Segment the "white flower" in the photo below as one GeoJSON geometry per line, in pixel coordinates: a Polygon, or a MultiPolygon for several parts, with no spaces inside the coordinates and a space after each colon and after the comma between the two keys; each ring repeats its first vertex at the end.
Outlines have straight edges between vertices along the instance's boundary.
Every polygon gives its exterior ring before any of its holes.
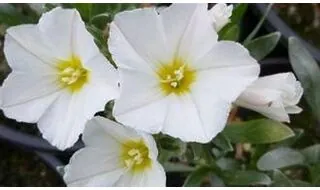
{"type": "Polygon", "coordinates": [[[87,123],[86,127],[83,134],[83,140],[86,146],[82,149],[76,152],[72,157],[69,164],[65,168],[64,180],[68,186],[165,186],[166,180],[166,176],[163,168],[157,161],[158,151],[154,140],[151,135],[128,128],[102,117],[95,117],[87,123]]]}
{"type": "Polygon", "coordinates": [[[208,142],[224,128],[230,110],[231,104],[250,83],[257,79],[260,67],[244,47],[238,43],[227,41],[217,41],[217,35],[214,31],[207,13],[207,4],[174,4],[163,10],[158,14],[154,8],[148,8],[122,12],[116,15],[110,29],[109,48],[114,59],[119,67],[121,94],[119,98],[115,103],[114,112],[116,119],[126,125],[152,133],[162,132],[186,141],[208,142]]]}
{"type": "Polygon", "coordinates": [[[232,14],[233,6],[233,5],[226,6],[228,5],[224,3],[217,3],[208,11],[209,15],[210,18],[214,28],[217,32],[221,30],[224,26],[230,22],[230,18],[232,14]]]}
{"type": "Polygon", "coordinates": [[[301,112],[302,110],[300,107],[296,106],[301,98],[303,93],[303,89],[299,81],[297,81],[293,73],[281,73],[260,78],[247,88],[239,97],[236,101],[235,104],[258,112],[272,119],[279,121],[283,121],[290,122],[289,114],[296,114],[301,112]]]}
{"type": "Polygon", "coordinates": [[[12,72],[4,82],[2,96],[2,108],[6,116],[20,121],[33,123],[38,121],[38,126],[44,138],[60,149],[64,149],[71,146],[77,141],[78,137],[82,132],[86,121],[90,119],[96,112],[103,109],[106,102],[117,97],[119,93],[118,86],[118,75],[115,69],[104,57],[94,43],[93,38],[87,30],[78,12],[74,9],[66,9],[56,8],[51,11],[42,15],[37,25],[29,24],[21,25],[9,28],[5,37],[4,52],[9,65],[12,69],[12,72]]]}

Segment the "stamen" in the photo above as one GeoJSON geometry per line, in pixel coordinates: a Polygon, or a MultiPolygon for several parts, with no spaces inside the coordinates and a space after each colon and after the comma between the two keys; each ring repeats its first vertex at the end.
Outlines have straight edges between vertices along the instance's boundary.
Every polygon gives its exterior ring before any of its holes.
{"type": "Polygon", "coordinates": [[[176,88],[177,88],[180,82],[184,77],[184,71],[185,65],[183,65],[179,67],[179,69],[174,70],[173,73],[174,78],[173,79],[171,74],[167,74],[166,79],[160,81],[163,83],[169,83],[171,87],[176,88]]]}
{"type": "Polygon", "coordinates": [[[78,80],[82,73],[80,69],[77,68],[77,69],[70,67],[68,67],[61,72],[62,78],[61,76],[61,81],[67,84],[68,85],[70,85],[74,83],[78,80]]]}
{"type": "Polygon", "coordinates": [[[142,163],[144,159],[143,158],[142,154],[141,153],[138,149],[132,148],[134,149],[129,150],[128,153],[128,155],[132,158],[125,160],[125,164],[127,167],[131,167],[134,164],[138,164],[138,165],[142,163]]]}
{"type": "Polygon", "coordinates": [[[170,85],[171,86],[175,88],[178,86],[178,82],[171,82],[170,85]]]}
{"type": "Polygon", "coordinates": [[[170,62],[170,63],[162,65],[157,72],[159,79],[160,87],[165,94],[166,95],[168,95],[172,93],[179,95],[180,95],[189,91],[191,86],[190,85],[194,82],[195,78],[195,70],[192,70],[188,65],[188,63],[180,59],[175,59],[170,62]]]}

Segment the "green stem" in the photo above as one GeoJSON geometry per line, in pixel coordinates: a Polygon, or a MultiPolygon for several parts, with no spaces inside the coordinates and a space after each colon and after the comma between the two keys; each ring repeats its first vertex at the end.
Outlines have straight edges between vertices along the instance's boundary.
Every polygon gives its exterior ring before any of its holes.
{"type": "Polygon", "coordinates": [[[248,36],[244,41],[243,44],[244,46],[248,45],[248,44],[257,33],[261,27],[270,11],[273,5],[273,3],[270,3],[267,8],[266,11],[262,17],[259,22],[254,29],[248,36]]]}

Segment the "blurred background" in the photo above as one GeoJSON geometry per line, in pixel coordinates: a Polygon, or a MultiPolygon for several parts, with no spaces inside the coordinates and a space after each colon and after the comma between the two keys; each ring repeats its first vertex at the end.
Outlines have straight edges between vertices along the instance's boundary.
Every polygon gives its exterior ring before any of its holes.
{"type": "MultiPolygon", "coordinates": [[[[16,121],[6,118],[0,110],[0,186],[65,186],[56,167],[66,164],[70,156],[76,150],[83,145],[79,142],[72,148],[64,152],[60,152],[43,140],[35,124],[17,123],[16,121]]],[[[296,36],[303,40],[304,44],[316,59],[320,61],[320,4],[274,4],[273,7],[259,32],[257,36],[276,31],[280,31],[282,35],[280,43],[277,46],[269,55],[260,62],[262,69],[262,75],[272,74],[282,72],[292,71],[288,58],[288,43],[287,38],[290,36],[296,36]]],[[[36,23],[42,12],[48,10],[57,5],[49,4],[0,4],[0,85],[10,72],[3,53],[3,44],[5,32],[8,27],[25,23],[36,23]]],[[[303,147],[314,144],[319,141],[320,133],[319,124],[312,117],[308,107],[303,99],[301,105],[304,109],[303,114],[290,116],[293,121],[289,127],[303,129],[303,133],[298,143],[294,145],[296,148],[303,147]]],[[[253,29],[259,21],[267,6],[266,4],[249,4],[240,25],[240,29],[238,39],[241,42],[253,29]]],[[[114,15],[121,10],[131,9],[140,7],[151,6],[150,4],[104,4],[105,10],[100,11],[109,14],[102,19],[96,19],[98,29],[102,32],[100,37],[106,41],[107,37],[107,23],[111,21],[114,15]]],[[[168,173],[168,186],[181,186],[186,175],[182,173],[176,174],[168,173]]],[[[303,180],[306,178],[304,170],[297,169],[290,173],[292,179],[298,179],[303,180]]],[[[243,110],[241,113],[243,118],[258,117],[256,113],[243,110]]],[[[82,11],[85,6],[84,4],[64,4],[65,7],[74,7],[82,11]]],[[[96,28],[88,28],[93,34],[96,28]]],[[[82,14],[84,20],[88,19],[86,15],[82,14]]],[[[158,6],[168,6],[165,4],[159,4],[158,6]]]]}

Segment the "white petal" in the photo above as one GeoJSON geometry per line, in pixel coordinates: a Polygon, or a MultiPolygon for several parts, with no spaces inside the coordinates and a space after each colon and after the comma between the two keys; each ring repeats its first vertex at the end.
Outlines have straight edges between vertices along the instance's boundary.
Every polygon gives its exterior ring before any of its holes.
{"type": "MultiPolygon", "coordinates": [[[[177,28],[181,28],[180,24],[184,26],[183,32],[179,41],[180,43],[177,51],[179,57],[184,59],[189,62],[193,62],[201,57],[207,53],[213,46],[217,42],[218,36],[216,32],[212,29],[211,22],[208,16],[207,11],[207,4],[194,4],[188,6],[193,6],[193,10],[192,12],[188,10],[185,14],[187,14],[188,23],[176,20],[176,19],[180,19],[171,14],[172,17],[170,18],[167,17],[166,20],[170,19],[173,24],[178,25],[172,29],[173,31],[177,28]]],[[[185,11],[183,5],[175,5],[176,9],[180,9],[180,12],[185,11]]],[[[166,36],[168,33],[166,31],[166,36]]]]}
{"type": "Polygon", "coordinates": [[[10,118],[13,118],[19,121],[28,122],[37,122],[42,115],[45,111],[53,102],[57,97],[60,92],[60,89],[56,83],[55,78],[50,76],[30,75],[12,72],[7,78],[4,82],[2,88],[2,108],[6,116],[10,118]]]}
{"type": "Polygon", "coordinates": [[[100,83],[99,87],[104,88],[108,88],[110,92],[104,93],[100,93],[106,96],[110,97],[110,99],[114,99],[118,98],[119,94],[119,90],[120,90],[118,86],[119,80],[119,73],[104,56],[100,53],[96,55],[96,56],[84,63],[85,67],[87,67],[90,71],[90,79],[92,82],[88,85],[96,84],[100,83]]]}
{"type": "Polygon", "coordinates": [[[286,107],[285,108],[286,112],[289,114],[297,114],[302,112],[302,108],[301,108],[297,106],[288,106],[286,107]]]}
{"type": "Polygon", "coordinates": [[[246,49],[238,43],[232,42],[222,41],[224,42],[219,42],[203,57],[194,63],[192,67],[196,67],[197,71],[196,81],[192,88],[197,88],[202,89],[203,92],[210,93],[212,96],[219,97],[219,99],[224,100],[227,102],[234,101],[245,89],[249,85],[258,78],[260,70],[259,64],[251,57],[246,49]]]}
{"type": "Polygon", "coordinates": [[[289,122],[289,118],[288,114],[301,113],[302,109],[296,106],[295,106],[299,101],[303,93],[303,90],[301,86],[300,82],[296,81],[293,73],[282,73],[269,76],[261,77],[257,80],[251,85],[240,95],[235,103],[240,106],[259,112],[264,115],[272,119],[280,121],[284,121],[289,122]]]}
{"type": "Polygon", "coordinates": [[[152,164],[152,168],[144,172],[140,173],[136,173],[132,174],[133,173],[128,172],[122,176],[116,184],[116,186],[136,187],[165,187],[166,183],[166,177],[165,172],[162,166],[157,162],[153,162],[152,164]]]}
{"type": "Polygon", "coordinates": [[[3,103],[5,107],[18,104],[23,103],[50,95],[60,90],[61,89],[57,83],[55,75],[31,75],[23,74],[16,72],[11,72],[6,79],[3,84],[3,103]]]}
{"type": "Polygon", "coordinates": [[[44,13],[41,17],[39,21],[38,26],[39,30],[47,37],[47,42],[51,45],[56,48],[55,51],[58,51],[62,59],[63,58],[68,58],[73,54],[72,47],[72,38],[75,34],[74,33],[74,24],[77,20],[78,15],[76,9],[64,9],[57,7],[48,12],[44,13]]]}
{"type": "Polygon", "coordinates": [[[53,103],[47,110],[44,114],[40,119],[38,123],[38,127],[43,137],[47,140],[53,145],[62,150],[72,146],[78,139],[84,128],[85,122],[88,120],[83,113],[85,109],[83,105],[84,98],[80,96],[73,96],[67,92],[63,92],[53,103]]]}
{"type": "Polygon", "coordinates": [[[114,111],[114,115],[117,120],[125,125],[148,132],[152,133],[156,133],[160,131],[164,120],[167,105],[166,103],[166,99],[161,91],[160,92],[159,84],[156,78],[153,76],[136,71],[124,69],[120,69],[121,77],[121,94],[118,100],[115,101],[114,111]]]}
{"type": "Polygon", "coordinates": [[[290,83],[292,78],[293,77],[294,77],[293,73],[289,72],[285,73],[280,73],[266,76],[260,77],[259,78],[259,79],[252,84],[252,86],[257,87],[262,87],[276,89],[282,90],[283,84],[288,83],[286,82],[290,83]]]}
{"type": "Polygon", "coordinates": [[[9,118],[12,118],[20,122],[34,123],[38,121],[51,104],[55,101],[59,95],[59,91],[48,96],[43,97],[32,100],[26,102],[22,102],[18,104],[12,105],[6,107],[2,106],[1,108],[4,112],[5,116],[9,118]]]}
{"type": "Polygon", "coordinates": [[[149,150],[149,157],[153,160],[157,160],[158,155],[158,151],[156,143],[152,135],[151,135],[147,133],[141,132],[140,135],[142,136],[145,143],[149,150]]]}
{"type": "Polygon", "coordinates": [[[301,98],[303,94],[303,89],[299,81],[297,81],[293,73],[291,72],[287,72],[289,73],[280,73],[267,76],[261,77],[252,84],[250,88],[261,88],[277,90],[283,94],[283,101],[285,105],[294,105],[298,103],[301,98]]]}
{"type": "Polygon", "coordinates": [[[118,139],[108,134],[109,133],[108,128],[114,129],[118,129],[119,125],[113,122],[107,121],[103,121],[107,119],[97,116],[88,121],[84,130],[82,137],[83,143],[84,141],[85,146],[90,147],[92,147],[104,149],[110,153],[115,152],[117,152],[120,147],[120,143],[118,139]],[[107,144],[108,148],[106,150],[106,146],[107,144]]]}
{"type": "Polygon", "coordinates": [[[109,49],[116,63],[121,67],[128,67],[146,71],[154,68],[158,64],[162,62],[167,62],[169,59],[165,42],[165,38],[159,15],[154,8],[145,8],[143,9],[138,9],[130,11],[125,11],[117,14],[115,17],[110,29],[109,49]]]}
{"type": "Polygon", "coordinates": [[[222,101],[215,101],[213,96],[210,100],[210,97],[204,92],[195,91],[194,94],[181,96],[180,97],[172,96],[170,97],[172,98],[169,106],[165,123],[162,132],[174,137],[180,138],[181,140],[189,142],[191,141],[195,142],[206,143],[208,142],[224,128],[228,115],[230,107],[230,104],[222,101]]]}
{"type": "MultiPolygon", "coordinates": [[[[38,126],[44,137],[46,139],[52,144],[56,146],[60,149],[64,149],[69,147],[73,145],[77,140],[79,135],[83,132],[86,121],[93,117],[96,112],[103,110],[106,103],[111,100],[118,96],[118,90],[116,84],[116,78],[110,81],[100,80],[99,77],[91,77],[89,83],[84,85],[80,92],[70,94],[67,88],[59,98],[59,99],[53,103],[39,121],[38,126]],[[115,84],[109,84],[113,82],[115,84]]],[[[98,71],[91,71],[94,72],[100,72],[98,71]]]]}
{"type": "Polygon", "coordinates": [[[286,110],[283,105],[282,101],[279,97],[279,99],[275,100],[272,101],[272,103],[263,105],[255,105],[246,101],[241,101],[241,99],[236,100],[236,104],[242,107],[253,110],[260,113],[265,116],[272,119],[283,122],[289,122],[290,120],[289,116],[286,111],[286,110]]]}
{"type": "Polygon", "coordinates": [[[144,173],[144,177],[142,182],[143,186],[150,187],[165,187],[166,185],[166,174],[163,167],[156,161],[153,163],[153,167],[149,170],[148,170],[144,173]]]}
{"type": "Polygon", "coordinates": [[[96,116],[87,123],[87,126],[85,130],[83,136],[84,134],[83,139],[86,145],[91,146],[98,147],[103,145],[99,145],[99,142],[104,142],[104,145],[108,144],[114,144],[116,143],[114,142],[123,143],[131,139],[141,139],[141,137],[139,133],[133,129],[124,126],[108,119],[98,116],[96,116]],[[99,132],[103,133],[99,136],[98,134],[99,132]]]}
{"type": "MultiPolygon", "coordinates": [[[[65,167],[65,171],[64,180],[68,186],[113,186],[114,184],[120,177],[126,170],[120,166],[122,165],[119,162],[119,153],[109,153],[108,150],[109,147],[105,147],[104,149],[98,149],[87,147],[78,151],[74,154],[70,160],[69,164],[65,167]]],[[[116,147],[111,147],[114,149],[116,147]]]]}
{"type": "Polygon", "coordinates": [[[227,6],[227,4],[223,3],[218,3],[212,7],[208,12],[209,13],[209,17],[212,19],[212,23],[214,27],[217,32],[223,28],[230,20],[228,19],[230,18],[232,14],[233,6],[231,5],[227,6]]]}
{"type": "Polygon", "coordinates": [[[188,59],[195,59],[200,56],[207,52],[217,40],[217,35],[212,29],[209,18],[207,16],[207,4],[173,4],[169,7],[165,9],[160,11],[160,16],[162,19],[163,26],[167,41],[167,49],[172,53],[179,53],[180,57],[188,59]]]}
{"type": "MultiPolygon", "coordinates": [[[[72,12],[74,13],[65,12],[67,11],[65,10],[67,9],[60,9],[56,10],[57,14],[67,14],[71,17],[72,14],[72,23],[66,23],[72,25],[72,41],[71,39],[72,45],[72,53],[75,54],[80,57],[82,61],[84,64],[96,56],[103,56],[100,52],[94,41],[94,39],[92,35],[88,32],[85,26],[85,23],[83,22],[79,13],[76,9],[72,10],[72,12]]],[[[71,10],[66,10],[69,11],[71,11],[71,10]]]]}
{"type": "Polygon", "coordinates": [[[22,25],[11,27],[7,31],[5,38],[4,47],[4,51],[7,61],[9,65],[14,71],[25,72],[36,74],[42,73],[51,68],[58,60],[61,55],[59,51],[54,45],[50,43],[49,37],[45,35],[39,31],[36,25],[32,25],[22,25]]]}
{"type": "Polygon", "coordinates": [[[237,98],[236,103],[240,103],[242,102],[246,104],[249,104],[257,106],[265,106],[270,104],[272,102],[281,99],[281,92],[277,90],[273,89],[261,88],[252,88],[250,85],[245,91],[241,93],[241,95],[237,98]]]}

